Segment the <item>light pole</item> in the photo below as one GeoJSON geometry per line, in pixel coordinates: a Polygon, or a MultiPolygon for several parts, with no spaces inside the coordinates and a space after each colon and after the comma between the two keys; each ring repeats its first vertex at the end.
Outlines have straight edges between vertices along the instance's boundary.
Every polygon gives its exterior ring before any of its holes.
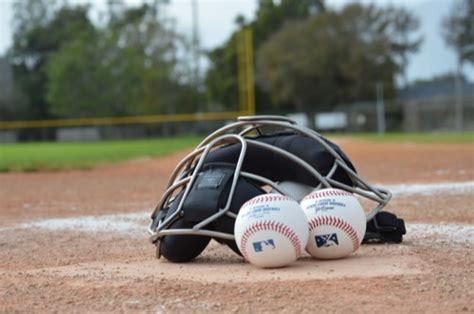
{"type": "Polygon", "coordinates": [[[462,64],[461,66],[462,62],[458,57],[457,67],[455,75],[455,126],[457,131],[462,131],[463,129],[463,110],[462,89],[461,72],[462,64]]]}
{"type": "Polygon", "coordinates": [[[455,119],[456,131],[463,131],[463,99],[462,82],[461,78],[462,70],[463,56],[474,52],[474,44],[470,44],[460,49],[457,62],[457,67],[455,75],[455,119]]]}
{"type": "Polygon", "coordinates": [[[384,99],[383,92],[383,82],[377,82],[376,85],[376,103],[377,125],[377,130],[379,134],[384,134],[386,130],[385,111],[384,99]]]}
{"type": "Polygon", "coordinates": [[[200,76],[200,48],[199,31],[198,8],[198,4],[197,0],[192,0],[192,45],[194,64],[194,83],[196,88],[200,87],[199,86],[200,76]]]}

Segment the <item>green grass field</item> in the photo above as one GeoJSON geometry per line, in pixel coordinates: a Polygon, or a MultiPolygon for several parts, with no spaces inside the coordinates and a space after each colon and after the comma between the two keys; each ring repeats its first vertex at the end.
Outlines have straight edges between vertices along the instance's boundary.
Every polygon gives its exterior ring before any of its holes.
{"type": "Polygon", "coordinates": [[[202,137],[181,137],[177,138],[170,138],[142,140],[88,142],[54,143],[28,143],[0,145],[0,172],[13,171],[34,171],[51,170],[74,169],[87,169],[92,167],[99,163],[104,163],[115,162],[147,156],[157,156],[172,153],[178,150],[188,148],[192,148],[202,140],[202,137]]]}
{"type": "MultiPolygon", "coordinates": [[[[171,153],[181,149],[192,148],[201,141],[203,137],[177,137],[170,138],[143,140],[111,141],[76,143],[34,143],[6,144],[0,145],[0,172],[17,171],[34,171],[72,169],[89,169],[100,163],[108,163],[149,156],[158,156],[171,153]]],[[[346,138],[353,138],[374,141],[429,143],[474,143],[474,133],[437,133],[417,134],[390,133],[382,136],[375,134],[364,133],[360,134],[325,134],[329,139],[346,138]]]]}

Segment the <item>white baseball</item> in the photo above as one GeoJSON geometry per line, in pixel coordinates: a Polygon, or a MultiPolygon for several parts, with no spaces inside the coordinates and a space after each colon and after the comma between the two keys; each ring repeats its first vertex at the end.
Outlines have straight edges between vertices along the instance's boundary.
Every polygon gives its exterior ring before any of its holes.
{"type": "Polygon", "coordinates": [[[297,259],[306,246],[308,238],[308,222],[306,217],[298,202],[287,196],[278,194],[264,194],[253,198],[245,203],[241,208],[236,219],[234,232],[237,245],[244,258],[250,263],[260,267],[267,268],[281,267],[289,264],[297,259]]]}
{"type": "Polygon", "coordinates": [[[351,193],[344,190],[330,188],[312,192],[301,201],[301,205],[307,217],[309,225],[309,237],[306,249],[308,253],[314,257],[322,259],[335,259],[345,257],[354,252],[358,249],[363,239],[366,229],[366,217],[363,209],[356,197],[351,193]]]}

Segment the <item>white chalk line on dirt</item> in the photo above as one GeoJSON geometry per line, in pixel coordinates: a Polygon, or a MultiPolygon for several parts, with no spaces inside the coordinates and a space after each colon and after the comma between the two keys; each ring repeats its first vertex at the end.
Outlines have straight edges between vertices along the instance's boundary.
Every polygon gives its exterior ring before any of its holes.
{"type": "Polygon", "coordinates": [[[387,185],[379,184],[393,193],[393,195],[410,195],[414,194],[431,195],[442,193],[451,194],[457,194],[474,193],[474,181],[467,181],[465,182],[445,182],[441,183],[407,184],[391,185],[387,185]]]}
{"type": "MultiPolygon", "coordinates": [[[[73,231],[89,233],[107,233],[122,234],[130,236],[147,236],[146,227],[149,220],[149,214],[144,212],[139,213],[96,216],[86,216],[66,218],[48,219],[29,223],[25,223],[13,228],[6,228],[0,229],[2,231],[24,229],[40,229],[48,231],[73,231]]],[[[407,239],[428,239],[430,242],[445,243],[452,245],[474,245],[474,225],[448,224],[427,224],[419,223],[411,224],[407,223],[407,239]]]]}
{"type": "MultiPolygon", "coordinates": [[[[0,232],[21,229],[39,229],[51,231],[67,231],[67,230],[92,233],[109,232],[141,236],[146,235],[146,226],[149,222],[150,212],[139,212],[130,214],[120,214],[96,216],[84,216],[65,218],[57,218],[40,220],[11,227],[0,228],[0,232]]],[[[470,225],[442,224],[407,224],[408,236],[414,233],[418,237],[428,237],[441,239],[440,241],[448,240],[456,244],[467,243],[474,244],[474,226],[470,225]]],[[[456,182],[425,184],[412,184],[390,185],[384,186],[388,189],[395,195],[412,194],[426,194],[431,195],[437,193],[470,193],[474,192],[474,181],[468,181],[466,182],[456,182]]]]}
{"type": "Polygon", "coordinates": [[[150,213],[140,212],[139,213],[106,215],[98,216],[84,216],[64,218],[57,218],[40,220],[29,223],[24,223],[14,227],[4,228],[0,228],[0,231],[16,230],[21,229],[41,229],[49,231],[77,231],[95,233],[106,232],[110,232],[126,234],[146,235],[146,231],[145,227],[149,221],[150,213]]]}
{"type": "Polygon", "coordinates": [[[448,224],[428,224],[418,223],[416,224],[407,224],[406,228],[407,230],[407,237],[409,238],[419,239],[427,239],[431,243],[444,243],[448,245],[467,245],[471,246],[474,245],[474,225],[448,224]]]}

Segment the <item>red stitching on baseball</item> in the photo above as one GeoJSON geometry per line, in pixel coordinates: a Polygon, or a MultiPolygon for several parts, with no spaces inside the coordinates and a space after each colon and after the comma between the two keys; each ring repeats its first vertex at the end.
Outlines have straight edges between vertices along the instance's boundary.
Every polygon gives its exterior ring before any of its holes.
{"type": "Polygon", "coordinates": [[[316,199],[322,197],[341,196],[353,196],[353,194],[344,190],[318,190],[320,191],[315,191],[304,197],[302,201],[316,199]]]}
{"type": "Polygon", "coordinates": [[[246,202],[243,206],[248,206],[263,202],[266,203],[276,201],[289,201],[293,200],[289,197],[284,195],[274,195],[264,194],[259,196],[258,196],[246,202]]]}
{"type": "Polygon", "coordinates": [[[316,227],[322,225],[327,225],[335,227],[341,230],[346,233],[350,237],[353,247],[353,253],[359,248],[360,244],[359,238],[356,232],[352,226],[343,220],[337,217],[329,216],[330,217],[324,216],[317,216],[319,217],[314,217],[309,221],[310,233],[316,227]]]}
{"type": "Polygon", "coordinates": [[[283,235],[289,239],[294,248],[296,257],[299,257],[301,253],[301,243],[294,231],[282,223],[278,222],[270,221],[265,221],[263,222],[254,223],[248,227],[244,232],[241,239],[240,243],[241,248],[241,252],[245,259],[248,260],[248,257],[246,248],[248,240],[252,235],[258,231],[262,231],[267,230],[274,231],[283,235]]]}

